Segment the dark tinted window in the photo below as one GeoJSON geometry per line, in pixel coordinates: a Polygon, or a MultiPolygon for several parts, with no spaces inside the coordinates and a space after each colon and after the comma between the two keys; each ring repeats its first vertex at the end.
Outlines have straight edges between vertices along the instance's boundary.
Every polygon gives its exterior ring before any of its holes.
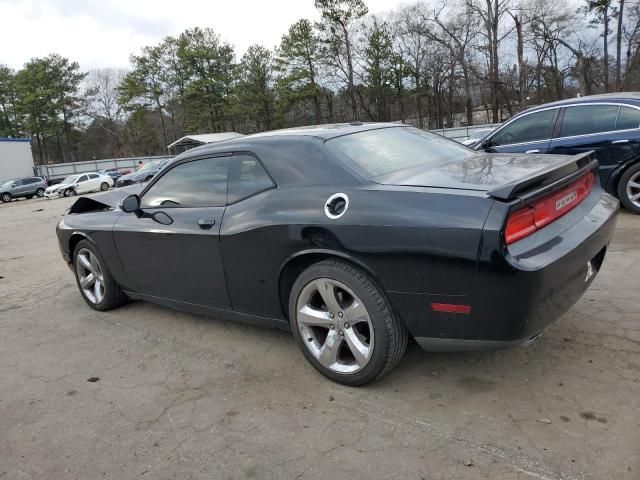
{"type": "Polygon", "coordinates": [[[494,135],[489,140],[489,146],[496,146],[537,141],[551,138],[553,131],[557,109],[550,109],[543,111],[532,113],[516,119],[494,135]]]}
{"type": "Polygon", "coordinates": [[[326,142],[327,148],[339,157],[350,162],[369,176],[374,177],[380,176],[404,169],[423,166],[428,167],[436,167],[451,161],[458,161],[473,154],[468,148],[453,141],[434,134],[410,127],[400,127],[364,131],[331,139],[326,142]]]}
{"type": "Polygon", "coordinates": [[[166,172],[142,197],[142,207],[167,206],[197,207],[212,206],[226,206],[227,192],[227,173],[229,157],[217,157],[207,159],[191,161],[177,166],[166,172]]]}
{"type": "Polygon", "coordinates": [[[85,175],[81,176],[78,180],[78,183],[81,182],[87,181],[88,178],[87,175],[85,175]]]}
{"type": "Polygon", "coordinates": [[[591,134],[615,130],[616,118],[618,114],[618,105],[585,105],[581,106],[566,107],[559,136],[562,137],[591,134]]]}
{"type": "Polygon", "coordinates": [[[91,179],[95,179],[98,178],[98,175],[96,174],[90,174],[87,176],[91,179]]]}
{"type": "Polygon", "coordinates": [[[620,107],[620,113],[619,111],[616,127],[617,130],[632,129],[640,128],[640,110],[634,108],[626,107],[620,107]]]}
{"type": "Polygon", "coordinates": [[[26,184],[33,184],[41,182],[41,179],[37,178],[26,178],[28,179],[23,179],[23,183],[26,184]]]}
{"type": "Polygon", "coordinates": [[[274,186],[273,182],[258,159],[250,155],[235,155],[230,158],[228,193],[228,203],[232,203],[251,196],[274,186]]]}

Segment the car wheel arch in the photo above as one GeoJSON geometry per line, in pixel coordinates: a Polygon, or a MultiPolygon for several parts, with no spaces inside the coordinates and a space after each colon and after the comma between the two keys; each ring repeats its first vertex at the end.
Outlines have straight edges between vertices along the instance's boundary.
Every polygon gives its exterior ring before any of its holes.
{"type": "MultiPolygon", "coordinates": [[[[325,249],[311,249],[297,252],[286,259],[282,264],[280,268],[279,281],[279,295],[281,309],[285,319],[289,320],[289,313],[288,309],[290,292],[293,285],[298,276],[307,268],[316,263],[330,259],[336,259],[353,265],[361,269],[365,272],[381,287],[381,283],[379,277],[375,274],[371,268],[359,259],[340,251],[325,249]]],[[[380,288],[384,293],[384,288],[380,288]]]]}
{"type": "Polygon", "coordinates": [[[613,195],[617,198],[618,196],[619,183],[622,177],[626,172],[630,168],[640,163],[640,157],[639,157],[627,162],[616,169],[611,173],[608,179],[607,183],[607,187],[605,190],[613,195]]]}
{"type": "Polygon", "coordinates": [[[78,243],[83,240],[87,240],[95,246],[95,242],[86,234],[82,232],[73,232],[69,238],[69,251],[72,263],[73,261],[75,249],[78,243]]]}

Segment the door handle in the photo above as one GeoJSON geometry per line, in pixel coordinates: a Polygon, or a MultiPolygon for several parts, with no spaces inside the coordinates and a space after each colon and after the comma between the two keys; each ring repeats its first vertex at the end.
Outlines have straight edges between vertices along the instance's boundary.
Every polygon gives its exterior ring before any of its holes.
{"type": "Polygon", "coordinates": [[[611,142],[611,144],[624,144],[629,143],[629,140],[627,139],[623,139],[619,140],[616,140],[611,142]]]}
{"type": "Polygon", "coordinates": [[[525,151],[525,155],[526,154],[540,153],[540,149],[531,149],[533,150],[529,150],[525,151]]]}
{"type": "Polygon", "coordinates": [[[215,224],[217,219],[213,218],[202,218],[198,220],[198,225],[199,225],[201,229],[208,229],[212,228],[215,224]]]}

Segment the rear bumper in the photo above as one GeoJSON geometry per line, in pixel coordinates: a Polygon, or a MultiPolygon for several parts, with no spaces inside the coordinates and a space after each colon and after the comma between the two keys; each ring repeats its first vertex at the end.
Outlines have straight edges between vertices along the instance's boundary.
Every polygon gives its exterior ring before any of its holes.
{"type": "Polygon", "coordinates": [[[477,278],[472,293],[461,296],[446,296],[389,292],[390,300],[414,337],[424,348],[432,350],[468,350],[500,348],[529,343],[577,302],[594,279],[603,262],[607,247],[614,233],[617,217],[618,201],[599,189],[593,195],[567,215],[541,230],[538,237],[533,236],[512,244],[507,251],[503,247],[485,250],[480,259],[477,278]],[[447,303],[470,306],[469,314],[437,312],[430,308],[431,303],[447,303]],[[586,275],[590,267],[593,274],[586,275]]]}

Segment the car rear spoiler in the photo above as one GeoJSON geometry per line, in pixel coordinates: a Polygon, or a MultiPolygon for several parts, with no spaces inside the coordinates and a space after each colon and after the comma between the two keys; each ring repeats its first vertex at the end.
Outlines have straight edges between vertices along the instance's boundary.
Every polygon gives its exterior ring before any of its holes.
{"type": "Polygon", "coordinates": [[[488,195],[499,200],[511,200],[519,197],[534,190],[542,190],[546,191],[550,188],[569,182],[578,177],[584,172],[597,169],[598,163],[593,150],[584,153],[566,157],[566,159],[539,171],[515,181],[508,183],[488,192],[488,195]]]}

